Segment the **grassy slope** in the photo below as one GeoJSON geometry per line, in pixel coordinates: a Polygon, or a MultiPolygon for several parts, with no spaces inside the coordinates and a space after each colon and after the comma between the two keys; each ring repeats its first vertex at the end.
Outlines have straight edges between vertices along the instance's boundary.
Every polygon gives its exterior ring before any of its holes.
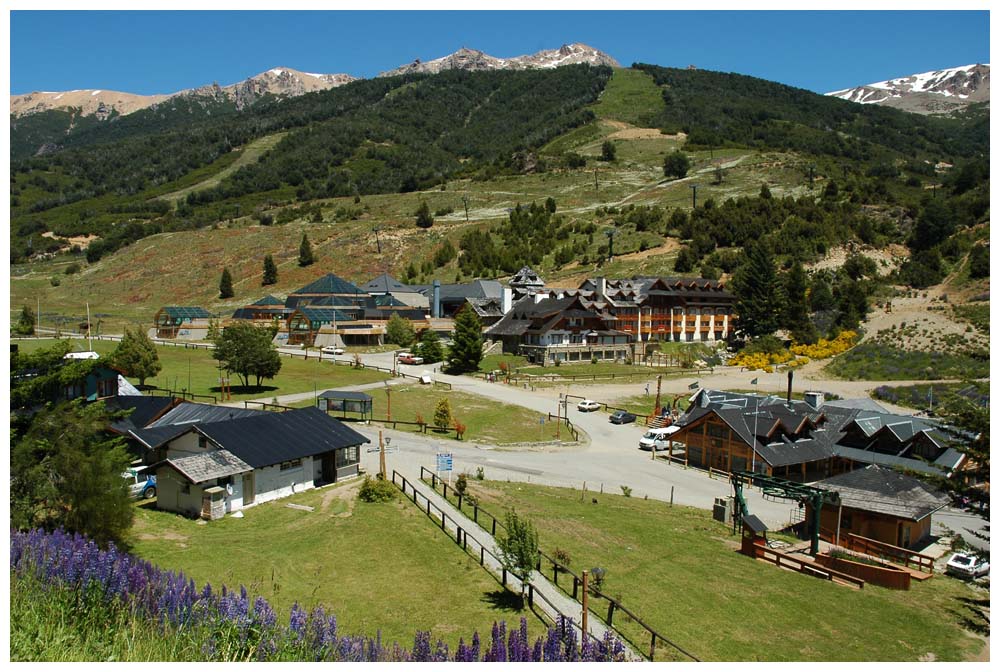
{"type": "Polygon", "coordinates": [[[937,660],[961,660],[974,653],[980,645],[959,629],[959,619],[966,613],[962,600],[974,594],[963,582],[942,575],[912,586],[910,591],[893,591],[869,585],[859,591],[756,562],[735,552],[736,540],[728,527],[712,520],[707,512],[660,502],[589,493],[583,502],[580,491],[498,482],[471,482],[470,487],[487,509],[498,514],[508,506],[530,517],[539,529],[541,547],[549,553],[557,547],[568,551],[574,571],[598,566],[608,570],[603,592],[615,596],[664,635],[704,660],[913,661],[932,652],[937,660]]]}
{"type": "MultiPolygon", "coordinates": [[[[382,381],[388,379],[387,374],[371,369],[355,369],[349,366],[336,366],[330,363],[283,357],[281,371],[274,379],[265,381],[261,390],[253,388],[245,392],[237,389],[238,381],[234,376],[231,380],[233,400],[268,398],[285,394],[311,392],[315,389],[336,388],[382,381]]],[[[189,370],[191,392],[203,395],[218,395],[218,362],[211,358],[210,351],[203,349],[188,349],[170,346],[160,346],[156,349],[163,368],[158,376],[146,380],[146,384],[178,391],[189,386],[189,370]]],[[[46,340],[19,341],[21,349],[28,351],[51,345],[54,341],[46,340]]],[[[103,354],[110,353],[118,344],[104,341],[94,341],[94,351],[103,354]]],[[[74,350],[83,350],[88,347],[85,340],[74,340],[74,350]]]]}
{"type": "MultiPolygon", "coordinates": [[[[346,485],[301,494],[248,509],[242,519],[228,517],[205,526],[176,515],[140,507],[134,529],[134,552],[162,567],[183,571],[200,585],[209,581],[214,587],[246,585],[249,591],[266,597],[285,619],[293,602],[309,608],[320,604],[337,616],[340,629],[345,633],[374,635],[380,629],[383,639],[410,646],[416,630],[428,630],[454,647],[462,636],[468,642],[474,630],[487,638],[493,620],[518,621],[521,613],[495,580],[409,501],[374,505],[354,500],[356,492],[349,493],[346,499],[336,496],[346,485]],[[315,507],[311,512],[287,508],[288,502],[315,507]]],[[[529,627],[534,637],[543,630],[541,622],[530,616],[529,627]]]]}
{"type": "MultiPolygon", "coordinates": [[[[600,120],[552,141],[541,153],[548,156],[568,149],[596,157],[605,138],[613,137],[618,149],[618,160],[610,165],[595,160],[580,170],[555,169],[542,174],[503,176],[488,181],[454,180],[443,190],[364,197],[358,206],[350,198],[322,200],[324,223],[296,221],[284,226],[259,227],[247,215],[216,229],[162,234],[142,240],[71,276],[62,274],[72,258],[63,257],[12,268],[11,309],[14,316],[23,304],[40,302],[43,314],[82,316],[89,300],[92,312],[113,315],[105,320],[106,333],[133,322],[149,324],[155,311],[163,305],[199,305],[223,315],[270,292],[281,297],[329,271],[355,282],[364,282],[386,270],[399,277],[411,261],[419,267],[448,237],[454,245],[469,226],[484,227],[500,222],[515,204],[556,198],[559,214],[570,222],[595,223],[599,231],[610,225],[612,215],[595,216],[596,208],[631,204],[689,208],[692,180],[700,183],[699,199],[758,193],[761,181],[768,181],[775,196],[804,191],[804,160],[789,154],[728,151],[724,157],[730,164],[723,185],[712,185],[714,162],[724,156],[719,152],[693,152],[693,169],[689,180],[663,181],[662,157],[680,145],[682,139],[657,134],[630,136],[628,124],[643,117],[630,115],[629,101],[643,100],[640,110],[645,115],[659,99],[659,92],[646,75],[619,69],[595,109],[600,120]],[[451,206],[454,214],[437,218],[431,230],[417,230],[412,217],[422,199],[433,211],[451,206]],[[265,289],[260,286],[263,257],[270,252],[279,266],[279,284],[265,289]],[[298,247],[304,232],[312,240],[317,263],[304,269],[297,266],[298,247]],[[236,299],[218,300],[218,279],[224,266],[232,270],[236,299]],[[338,208],[364,208],[359,220],[333,222],[338,208]],[[380,226],[383,254],[377,257],[372,226],[380,226]],[[469,200],[469,223],[465,219],[463,197],[469,200]],[[60,287],[50,286],[51,276],[61,279],[60,287]],[[594,190],[594,168],[598,174],[598,190],[594,190]]],[[[617,257],[599,271],[607,276],[672,273],[676,242],[662,246],[662,236],[625,230],[616,240],[617,257]],[[653,248],[635,255],[642,239],[653,248]]],[[[607,242],[597,234],[586,250],[591,263],[584,266],[574,263],[558,270],[548,257],[537,269],[546,280],[575,286],[581,277],[594,274],[597,247],[607,242]]],[[[156,189],[159,194],[210,182],[210,172],[156,189]]],[[[455,281],[458,262],[453,261],[420,280],[455,281]]],[[[233,166],[233,158],[226,157],[217,170],[233,166]]],[[[247,202],[242,212],[250,213],[253,204],[247,202]]]]}

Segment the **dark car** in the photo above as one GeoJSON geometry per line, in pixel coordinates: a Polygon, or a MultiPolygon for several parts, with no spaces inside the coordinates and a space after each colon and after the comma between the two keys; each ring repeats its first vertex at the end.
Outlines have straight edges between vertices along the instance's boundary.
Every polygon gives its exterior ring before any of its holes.
{"type": "Polygon", "coordinates": [[[626,411],[618,410],[611,414],[610,418],[610,422],[614,424],[622,424],[631,423],[636,421],[636,415],[626,411]]]}

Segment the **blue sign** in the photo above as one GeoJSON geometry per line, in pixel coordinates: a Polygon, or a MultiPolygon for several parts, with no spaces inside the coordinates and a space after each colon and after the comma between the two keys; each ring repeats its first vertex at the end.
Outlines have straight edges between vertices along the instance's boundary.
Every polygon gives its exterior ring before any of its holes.
{"type": "Polygon", "coordinates": [[[450,453],[440,453],[436,455],[437,459],[437,471],[452,471],[453,463],[453,455],[450,453]]]}

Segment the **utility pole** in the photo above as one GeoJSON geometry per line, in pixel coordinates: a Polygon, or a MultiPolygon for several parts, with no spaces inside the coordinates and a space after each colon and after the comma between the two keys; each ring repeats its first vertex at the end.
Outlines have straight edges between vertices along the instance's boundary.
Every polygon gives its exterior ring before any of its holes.
{"type": "Polygon", "coordinates": [[[382,479],[384,480],[386,476],[385,455],[385,445],[383,439],[383,433],[380,429],[379,434],[380,465],[380,469],[379,473],[382,479]]]}
{"type": "Polygon", "coordinates": [[[385,386],[387,401],[387,420],[391,420],[391,390],[387,380],[385,386]]]}
{"type": "Polygon", "coordinates": [[[661,392],[662,374],[657,376],[657,389],[655,401],[654,406],[654,415],[659,416],[661,409],[661,392]]]}
{"type": "Polygon", "coordinates": [[[462,200],[464,205],[465,213],[465,218],[467,222],[469,221],[468,202],[468,195],[466,194],[467,195],[463,195],[462,200]]]}
{"type": "Polygon", "coordinates": [[[595,192],[599,191],[598,182],[598,173],[596,165],[594,171],[594,176],[595,192]]]}
{"type": "Polygon", "coordinates": [[[382,251],[381,248],[379,234],[380,228],[378,225],[373,225],[372,229],[375,234],[376,238],[377,246],[377,251],[380,255],[382,251]]]}
{"type": "Polygon", "coordinates": [[[588,592],[589,594],[588,584],[589,570],[582,570],[582,587],[583,593],[582,597],[581,638],[581,642],[585,642],[586,640],[588,629],[588,601],[588,592]]]}
{"type": "Polygon", "coordinates": [[[696,201],[697,189],[699,185],[693,184],[689,186],[692,190],[692,209],[696,209],[697,205],[696,206],[696,201]]]}

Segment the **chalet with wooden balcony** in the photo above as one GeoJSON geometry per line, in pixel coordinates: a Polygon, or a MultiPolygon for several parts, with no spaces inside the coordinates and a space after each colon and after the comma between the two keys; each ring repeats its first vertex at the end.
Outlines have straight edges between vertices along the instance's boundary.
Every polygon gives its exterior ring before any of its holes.
{"type": "Polygon", "coordinates": [[[631,337],[627,333],[611,328],[605,316],[585,306],[580,296],[548,297],[538,294],[518,301],[505,316],[485,332],[487,337],[502,342],[504,352],[523,355],[530,361],[544,366],[553,365],[557,362],[623,361],[632,356],[631,337]]]}

